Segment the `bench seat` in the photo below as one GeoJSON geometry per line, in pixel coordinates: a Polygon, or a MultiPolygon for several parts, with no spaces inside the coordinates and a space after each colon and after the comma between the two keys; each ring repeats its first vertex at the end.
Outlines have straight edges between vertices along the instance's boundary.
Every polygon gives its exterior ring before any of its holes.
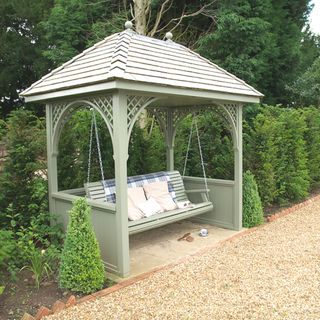
{"type": "MultiPolygon", "coordinates": [[[[198,203],[193,203],[192,206],[180,209],[176,209],[153,215],[149,217],[133,221],[128,221],[129,234],[133,234],[145,231],[178,221],[189,218],[211,211],[213,208],[213,204],[207,198],[207,189],[197,190],[185,190],[182,177],[178,171],[169,171],[165,172],[169,178],[169,180],[173,187],[176,199],[177,202],[188,201],[187,193],[197,193],[201,194],[202,202],[198,203]]],[[[93,200],[106,202],[106,199],[103,184],[100,180],[100,182],[96,182],[85,184],[85,188],[87,197],[93,200]]],[[[137,176],[133,178],[138,178],[141,176],[137,176]]]]}

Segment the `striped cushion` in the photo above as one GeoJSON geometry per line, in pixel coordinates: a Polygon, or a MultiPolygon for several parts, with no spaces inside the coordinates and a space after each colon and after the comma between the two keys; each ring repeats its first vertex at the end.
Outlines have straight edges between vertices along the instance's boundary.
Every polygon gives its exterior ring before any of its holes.
{"type": "MultiPolygon", "coordinates": [[[[173,200],[175,200],[176,197],[174,189],[169,176],[166,172],[156,172],[158,173],[153,173],[129,177],[127,178],[127,182],[128,188],[139,187],[141,187],[146,184],[153,182],[163,181],[167,181],[168,185],[168,190],[173,200]]],[[[101,181],[104,188],[105,193],[107,202],[116,203],[116,200],[115,179],[110,179],[102,181],[101,181]]]]}

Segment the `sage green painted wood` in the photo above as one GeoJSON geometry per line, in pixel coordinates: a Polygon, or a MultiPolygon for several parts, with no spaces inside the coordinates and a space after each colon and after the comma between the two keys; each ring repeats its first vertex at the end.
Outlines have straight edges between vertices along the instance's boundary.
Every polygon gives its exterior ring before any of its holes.
{"type": "Polygon", "coordinates": [[[88,85],[75,88],[69,88],[67,89],[29,96],[24,96],[25,102],[46,101],[62,98],[60,97],[68,97],[69,100],[71,97],[86,94],[97,94],[103,91],[122,90],[126,90],[132,94],[136,94],[147,93],[168,95],[185,97],[185,103],[181,103],[181,105],[188,105],[188,101],[190,97],[197,97],[202,100],[206,99],[210,100],[214,99],[216,102],[225,103],[235,102],[252,103],[260,103],[260,97],[255,97],[223,92],[191,89],[160,86],[156,84],[151,84],[141,83],[125,80],[120,80],[116,80],[104,83],[97,83],[92,85],[88,85]]]}
{"type": "Polygon", "coordinates": [[[57,154],[56,149],[53,144],[53,139],[52,135],[53,129],[53,111],[51,105],[47,104],[46,107],[46,128],[47,150],[47,155],[48,177],[48,187],[49,209],[50,212],[56,212],[55,203],[52,201],[51,194],[58,191],[57,165],[57,154]]]}
{"type": "Polygon", "coordinates": [[[242,148],[242,105],[237,105],[237,115],[236,119],[237,123],[237,137],[238,139],[237,144],[234,149],[234,173],[235,185],[234,200],[233,200],[235,208],[234,209],[234,223],[236,231],[242,229],[242,186],[243,169],[242,148]]]}
{"type": "MultiPolygon", "coordinates": [[[[192,203],[196,204],[193,207],[173,210],[135,221],[128,221],[129,234],[133,234],[155,228],[177,221],[189,218],[212,210],[212,203],[208,201],[205,195],[207,190],[206,189],[192,190],[185,190],[182,178],[178,171],[167,172],[174,189],[177,201],[189,201],[187,193],[201,195],[192,203]]],[[[86,196],[94,201],[108,204],[105,201],[105,196],[103,186],[101,182],[85,183],[86,196]]]]}
{"type": "MultiPolygon", "coordinates": [[[[117,241],[116,228],[116,217],[115,206],[110,205],[105,203],[101,203],[87,199],[87,202],[91,208],[91,219],[94,229],[100,248],[101,256],[107,271],[120,274],[120,271],[118,265],[116,239],[117,241]]],[[[59,217],[59,220],[62,224],[65,231],[67,227],[69,218],[68,210],[69,212],[73,206],[72,202],[82,196],[84,196],[84,189],[70,190],[60,192],[56,192],[52,193],[52,201],[57,211],[56,211],[59,217]]]]}
{"type": "Polygon", "coordinates": [[[129,244],[128,219],[127,187],[127,170],[128,148],[128,134],[127,111],[127,95],[120,92],[118,92],[113,95],[113,123],[114,137],[113,144],[115,168],[116,195],[117,199],[116,208],[116,235],[117,243],[116,247],[117,253],[117,263],[120,275],[124,277],[129,275],[130,269],[129,244]]]}
{"type": "Polygon", "coordinates": [[[173,171],[174,169],[174,136],[173,119],[173,115],[172,111],[168,110],[167,111],[167,119],[165,136],[166,138],[166,159],[167,163],[166,168],[167,166],[167,171],[173,171]]]}
{"type": "Polygon", "coordinates": [[[138,224],[137,221],[129,221],[129,231],[130,235],[156,228],[178,221],[196,216],[212,210],[213,206],[211,202],[204,202],[206,203],[195,204],[192,208],[184,209],[178,209],[167,212],[162,213],[146,218],[140,219],[138,224]]]}
{"type": "MultiPolygon", "coordinates": [[[[209,190],[209,199],[213,204],[213,209],[192,219],[195,222],[213,225],[224,228],[236,230],[236,227],[234,223],[234,181],[227,180],[211,179],[207,179],[207,182],[209,190]]],[[[184,183],[187,193],[189,189],[199,189],[204,188],[204,179],[199,177],[184,177],[184,183]]],[[[201,201],[201,197],[196,194],[191,193],[187,195],[191,201],[201,201]]]]}

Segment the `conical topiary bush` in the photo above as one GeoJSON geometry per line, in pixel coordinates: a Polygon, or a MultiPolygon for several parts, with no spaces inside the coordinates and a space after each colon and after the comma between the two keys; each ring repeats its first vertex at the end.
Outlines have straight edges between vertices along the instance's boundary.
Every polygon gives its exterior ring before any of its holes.
{"type": "Polygon", "coordinates": [[[249,228],[263,223],[263,212],[261,200],[258,192],[258,188],[254,176],[250,171],[246,171],[244,175],[243,182],[243,226],[249,228]]]}
{"type": "Polygon", "coordinates": [[[90,219],[91,211],[84,198],[82,198],[73,202],[73,207],[70,211],[70,218],[67,230],[66,237],[62,254],[59,275],[59,281],[60,287],[73,291],[85,293],[90,293],[102,288],[105,280],[105,275],[103,263],[101,259],[99,247],[93,229],[90,219]]]}

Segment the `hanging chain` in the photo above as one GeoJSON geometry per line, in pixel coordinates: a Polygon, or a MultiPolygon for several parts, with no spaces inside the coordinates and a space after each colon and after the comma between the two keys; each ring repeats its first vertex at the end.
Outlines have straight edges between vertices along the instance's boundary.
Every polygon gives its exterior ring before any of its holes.
{"type": "Polygon", "coordinates": [[[105,180],[104,175],[102,160],[100,146],[98,131],[97,123],[94,109],[93,108],[89,109],[92,111],[92,117],[90,133],[89,152],[88,162],[88,166],[87,183],[91,182],[90,181],[91,162],[92,154],[93,133],[93,128],[95,131],[95,136],[97,145],[98,157],[101,174],[102,181],[104,181],[105,180]]]}
{"type": "Polygon", "coordinates": [[[200,140],[199,132],[197,122],[195,119],[195,127],[197,136],[199,152],[200,156],[201,164],[203,172],[205,186],[206,192],[208,199],[209,199],[208,187],[207,183],[207,179],[206,175],[205,166],[203,158],[202,150],[200,140]]]}
{"type": "Polygon", "coordinates": [[[100,167],[102,181],[104,181],[104,174],[102,160],[100,146],[98,131],[98,129],[96,119],[95,112],[93,109],[93,115],[95,131],[97,147],[99,163],[100,167]]]}
{"type": "Polygon", "coordinates": [[[187,150],[185,157],[183,172],[183,176],[184,178],[185,174],[187,163],[189,152],[191,144],[191,142],[193,131],[194,120],[195,116],[193,115],[189,137],[188,141],[187,150]]]}
{"type": "Polygon", "coordinates": [[[91,164],[92,149],[93,133],[94,120],[93,117],[92,117],[90,133],[89,151],[88,160],[88,164],[87,179],[87,183],[89,183],[90,182],[91,164]]]}

